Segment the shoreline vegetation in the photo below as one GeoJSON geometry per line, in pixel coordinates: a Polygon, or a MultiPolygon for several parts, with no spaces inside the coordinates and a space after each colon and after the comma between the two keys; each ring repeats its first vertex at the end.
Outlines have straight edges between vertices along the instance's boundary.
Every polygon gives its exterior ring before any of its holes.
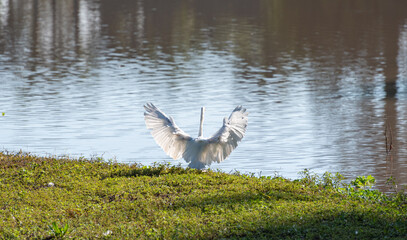
{"type": "Polygon", "coordinates": [[[215,239],[405,239],[407,235],[407,195],[403,192],[385,194],[368,187],[375,181],[371,176],[357,178],[349,184],[344,184],[342,175],[326,173],[320,176],[304,171],[300,179],[291,180],[280,177],[258,177],[236,173],[232,174],[183,168],[166,164],[156,164],[152,166],[131,165],[102,160],[41,157],[23,153],[10,153],[0,152],[0,239],[215,239]]]}

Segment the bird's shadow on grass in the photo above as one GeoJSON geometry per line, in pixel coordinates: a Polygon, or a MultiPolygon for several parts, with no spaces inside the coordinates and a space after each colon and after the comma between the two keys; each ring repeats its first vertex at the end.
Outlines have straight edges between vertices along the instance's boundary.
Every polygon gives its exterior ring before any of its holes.
{"type": "Polygon", "coordinates": [[[125,170],[121,169],[116,171],[115,170],[109,171],[102,175],[101,178],[102,180],[107,178],[120,177],[130,177],[149,176],[151,177],[164,175],[169,174],[184,174],[191,173],[198,174],[205,173],[205,170],[194,169],[190,168],[182,168],[180,165],[176,166],[173,165],[172,167],[170,163],[155,163],[151,166],[143,166],[139,164],[135,164],[131,165],[125,170]]]}

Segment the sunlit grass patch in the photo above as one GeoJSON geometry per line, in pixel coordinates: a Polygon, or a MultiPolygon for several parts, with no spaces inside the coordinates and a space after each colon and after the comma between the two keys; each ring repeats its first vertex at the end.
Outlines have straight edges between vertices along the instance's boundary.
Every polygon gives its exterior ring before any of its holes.
{"type": "Polygon", "coordinates": [[[21,153],[13,154],[0,153],[0,237],[7,239],[36,238],[40,239],[57,237],[64,238],[197,239],[231,238],[264,239],[276,238],[284,239],[387,238],[403,238],[407,236],[407,216],[406,197],[404,193],[388,196],[377,191],[364,188],[373,179],[361,177],[354,181],[354,185],[341,184],[341,175],[324,174],[320,176],[304,171],[300,179],[293,181],[279,177],[256,177],[247,175],[185,169],[165,164],[157,164],[153,166],[129,165],[95,159],[44,158],[21,153]]]}

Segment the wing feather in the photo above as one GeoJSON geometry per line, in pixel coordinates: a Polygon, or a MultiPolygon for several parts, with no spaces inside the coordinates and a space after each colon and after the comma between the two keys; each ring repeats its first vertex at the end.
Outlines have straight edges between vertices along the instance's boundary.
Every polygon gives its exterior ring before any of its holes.
{"type": "Polygon", "coordinates": [[[144,114],[145,118],[145,122],[148,129],[151,129],[151,133],[153,137],[156,142],[164,151],[168,155],[173,159],[177,159],[181,158],[186,148],[187,144],[192,138],[177,126],[172,118],[168,116],[163,112],[151,103],[147,103],[144,107],[146,111],[144,114]]]}
{"type": "Polygon", "coordinates": [[[244,136],[248,122],[248,114],[246,111],[246,109],[241,106],[237,106],[233,111],[229,117],[224,119],[222,127],[211,137],[207,141],[204,152],[200,161],[205,164],[211,164],[212,162],[216,162],[220,163],[229,156],[231,152],[235,149],[244,136]]]}

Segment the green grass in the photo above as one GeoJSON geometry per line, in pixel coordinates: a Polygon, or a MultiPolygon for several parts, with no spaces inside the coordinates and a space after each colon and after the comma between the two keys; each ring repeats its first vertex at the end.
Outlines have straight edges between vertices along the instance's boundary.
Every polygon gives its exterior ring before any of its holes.
{"type": "Polygon", "coordinates": [[[328,173],[320,177],[305,171],[301,179],[293,181],[279,177],[273,178],[221,173],[211,171],[205,172],[166,165],[147,167],[106,162],[100,160],[43,158],[21,153],[13,154],[0,153],[0,239],[66,239],[70,238],[89,239],[279,239],[405,239],[407,235],[407,196],[401,193],[390,196],[361,187],[340,186],[340,175],[333,176],[328,173]]]}

